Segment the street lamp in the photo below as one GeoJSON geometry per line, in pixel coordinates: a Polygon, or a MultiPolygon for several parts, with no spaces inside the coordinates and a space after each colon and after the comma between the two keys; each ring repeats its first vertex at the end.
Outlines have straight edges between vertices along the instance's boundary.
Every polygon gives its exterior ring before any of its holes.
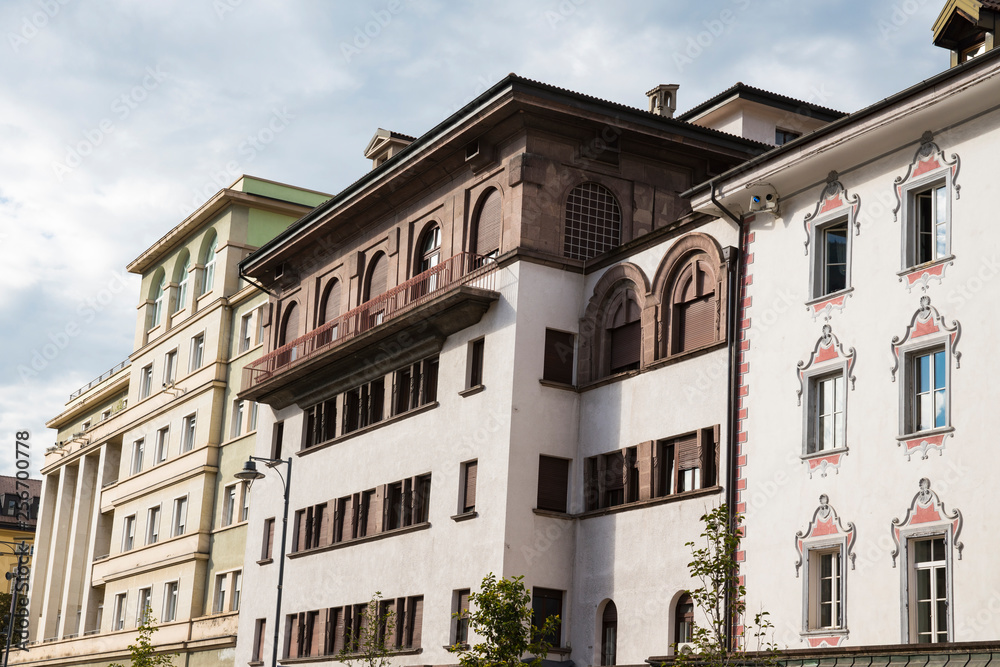
{"type": "Polygon", "coordinates": [[[286,541],[290,484],[292,465],[292,458],[284,459],[275,459],[263,457],[250,456],[241,471],[235,474],[236,478],[247,482],[252,485],[253,481],[264,478],[265,474],[257,470],[256,461],[263,462],[272,468],[279,464],[283,463],[287,465],[286,477],[282,478],[279,471],[278,475],[282,480],[284,491],[284,508],[280,550],[278,559],[279,563],[277,591],[276,611],[274,625],[272,655],[272,667],[277,667],[278,642],[283,582],[284,559],[286,541]]]}
{"type": "Polygon", "coordinates": [[[24,540],[19,543],[9,542],[0,542],[2,545],[11,547],[13,555],[17,555],[17,564],[14,573],[8,572],[4,574],[8,581],[14,580],[11,596],[11,602],[6,633],[6,644],[4,652],[3,665],[6,667],[8,663],[15,618],[19,600],[22,596],[21,586],[22,578],[22,561],[30,557],[33,553],[33,545],[28,545],[24,540]]]}

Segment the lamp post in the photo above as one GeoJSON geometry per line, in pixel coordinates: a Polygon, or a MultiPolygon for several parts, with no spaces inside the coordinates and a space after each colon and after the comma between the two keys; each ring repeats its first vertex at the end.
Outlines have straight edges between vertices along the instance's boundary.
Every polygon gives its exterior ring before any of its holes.
{"type": "Polygon", "coordinates": [[[6,579],[15,581],[12,591],[6,635],[6,643],[4,650],[3,666],[7,667],[11,645],[11,640],[14,628],[15,615],[18,608],[18,601],[21,596],[22,566],[22,558],[27,559],[33,554],[33,545],[28,545],[24,540],[19,543],[7,542],[0,542],[0,544],[12,547],[12,553],[18,557],[15,573],[5,572],[6,579]]]}
{"type": "MultiPolygon", "coordinates": [[[[284,504],[283,519],[279,557],[276,610],[274,625],[272,653],[272,667],[277,667],[278,644],[283,582],[284,560],[286,541],[290,486],[292,463],[292,458],[284,459],[275,459],[263,457],[250,456],[241,471],[235,474],[236,478],[251,483],[256,480],[264,478],[264,474],[257,470],[255,461],[260,461],[272,467],[282,463],[287,465],[286,477],[282,478],[284,493],[284,504]]],[[[279,479],[281,476],[278,471],[279,479]]]]}

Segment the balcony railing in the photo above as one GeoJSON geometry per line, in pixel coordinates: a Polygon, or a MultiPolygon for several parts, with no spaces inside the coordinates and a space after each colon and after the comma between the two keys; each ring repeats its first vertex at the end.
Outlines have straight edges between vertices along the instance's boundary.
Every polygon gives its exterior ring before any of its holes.
{"type": "Polygon", "coordinates": [[[69,400],[71,401],[87,391],[110,377],[130,364],[130,360],[126,359],[87,384],[73,392],[70,396],[69,400]]]}
{"type": "Polygon", "coordinates": [[[242,390],[246,391],[279,373],[375,328],[401,315],[441,293],[465,285],[493,291],[497,266],[492,258],[469,253],[459,253],[375,298],[269,353],[244,368],[242,390]]]}

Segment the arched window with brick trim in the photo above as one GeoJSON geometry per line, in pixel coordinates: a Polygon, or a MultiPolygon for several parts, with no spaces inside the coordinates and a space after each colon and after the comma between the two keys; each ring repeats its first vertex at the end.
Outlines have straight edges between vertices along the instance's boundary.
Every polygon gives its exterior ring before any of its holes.
{"type": "Polygon", "coordinates": [[[647,301],[649,283],[641,269],[629,262],[610,267],[597,283],[581,324],[577,380],[580,385],[611,375],[639,369],[651,360],[655,318],[654,309],[647,301]]]}
{"type": "Polygon", "coordinates": [[[471,239],[470,248],[471,252],[482,256],[495,257],[499,254],[501,244],[502,226],[502,204],[500,192],[495,188],[491,188],[481,196],[473,218],[470,235],[471,239]]]}
{"type": "Polygon", "coordinates": [[[618,202],[613,193],[603,185],[593,182],[587,182],[574,187],[568,195],[566,205],[564,243],[564,256],[571,259],[588,260],[615,248],[621,244],[622,213],[618,202]]]}
{"type": "Polygon", "coordinates": [[[282,324],[279,331],[278,347],[282,346],[296,339],[299,335],[299,309],[296,303],[293,301],[288,303],[282,316],[282,324]]]}
{"type": "Polygon", "coordinates": [[[608,355],[608,372],[614,374],[638,369],[641,364],[641,351],[642,343],[641,314],[634,288],[630,286],[620,290],[609,305],[608,314],[605,326],[608,355]]]}

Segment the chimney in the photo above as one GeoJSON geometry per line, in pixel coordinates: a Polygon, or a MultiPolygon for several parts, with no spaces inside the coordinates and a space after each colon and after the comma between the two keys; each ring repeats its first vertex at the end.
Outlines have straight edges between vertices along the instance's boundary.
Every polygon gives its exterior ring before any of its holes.
{"type": "Polygon", "coordinates": [[[649,112],[654,114],[672,118],[676,108],[676,96],[679,84],[661,84],[646,93],[649,100],[649,112]]]}

